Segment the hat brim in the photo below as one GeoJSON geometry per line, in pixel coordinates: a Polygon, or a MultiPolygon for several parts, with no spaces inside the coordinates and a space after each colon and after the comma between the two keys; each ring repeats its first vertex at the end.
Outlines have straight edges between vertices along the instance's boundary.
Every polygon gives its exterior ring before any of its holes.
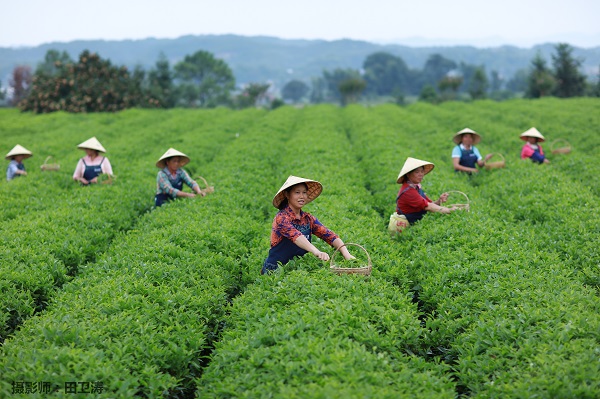
{"type": "Polygon", "coordinates": [[[541,133],[534,127],[532,127],[520,135],[520,138],[525,141],[527,141],[527,138],[532,137],[537,138],[539,142],[543,142],[546,140],[545,139],[541,133]]]}
{"type": "Polygon", "coordinates": [[[308,179],[301,178],[294,176],[289,176],[287,180],[274,197],[272,203],[274,207],[279,209],[279,207],[286,197],[285,194],[287,189],[299,184],[305,184],[307,187],[307,199],[305,205],[311,202],[315,199],[322,193],[323,187],[320,182],[308,179]]]}
{"type": "Polygon", "coordinates": [[[167,157],[160,160],[156,163],[156,166],[161,169],[164,169],[166,166],[166,161],[174,157],[178,157],[183,158],[183,162],[180,163],[180,167],[182,167],[186,165],[190,162],[190,158],[186,156],[178,155],[172,155],[174,156],[167,157]]]}
{"type": "Polygon", "coordinates": [[[86,149],[97,151],[102,153],[106,153],[105,149],[95,136],[81,143],[77,146],[77,148],[85,150],[86,149]]]}
{"type": "Polygon", "coordinates": [[[7,160],[11,160],[15,157],[20,155],[24,156],[23,160],[29,158],[33,156],[33,154],[16,153],[16,154],[7,155],[5,158],[7,160]]]}
{"type": "Polygon", "coordinates": [[[406,175],[416,169],[420,167],[424,167],[425,175],[432,171],[435,167],[433,163],[409,157],[405,162],[401,170],[397,179],[397,183],[402,184],[406,179],[406,175]]]}
{"type": "Polygon", "coordinates": [[[460,132],[456,134],[455,134],[453,138],[453,142],[458,145],[462,143],[462,136],[465,134],[470,134],[474,136],[473,141],[473,145],[477,144],[481,141],[481,137],[478,133],[472,132],[460,132]]]}
{"type": "Polygon", "coordinates": [[[79,149],[85,150],[87,149],[96,151],[100,153],[106,153],[106,150],[97,148],[94,148],[86,146],[78,146],[79,149]]]}
{"type": "Polygon", "coordinates": [[[16,156],[21,155],[25,157],[23,158],[27,158],[32,157],[33,153],[24,147],[18,144],[9,151],[4,158],[8,160],[16,156]]]}
{"type": "MultiPolygon", "coordinates": [[[[406,179],[406,175],[411,172],[418,168],[420,166],[418,166],[413,169],[405,173],[398,178],[397,183],[404,183],[406,179]]],[[[425,165],[423,166],[425,170],[425,175],[432,171],[434,169],[434,165],[432,164],[428,165],[425,165]]]]}
{"type": "Polygon", "coordinates": [[[527,141],[528,138],[532,137],[538,139],[538,142],[545,142],[545,139],[535,135],[521,135],[520,137],[522,141],[527,141]]]}

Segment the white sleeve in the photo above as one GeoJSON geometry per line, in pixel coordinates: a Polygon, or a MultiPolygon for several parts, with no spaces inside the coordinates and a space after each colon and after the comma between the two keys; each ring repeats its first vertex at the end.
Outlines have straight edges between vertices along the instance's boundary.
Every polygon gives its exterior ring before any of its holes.
{"type": "Polygon", "coordinates": [[[113,175],[113,172],[111,164],[108,158],[105,157],[104,161],[102,163],[102,172],[106,174],[113,175]]]}

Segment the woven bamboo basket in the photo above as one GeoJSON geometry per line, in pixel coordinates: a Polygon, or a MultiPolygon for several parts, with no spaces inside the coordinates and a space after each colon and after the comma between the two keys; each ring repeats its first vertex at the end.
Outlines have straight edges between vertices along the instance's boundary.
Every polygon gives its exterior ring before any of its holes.
{"type": "Polygon", "coordinates": [[[558,138],[560,139],[558,139],[554,140],[551,145],[551,153],[554,154],[567,154],[571,152],[572,148],[570,144],[567,140],[558,138]],[[561,146],[557,147],[558,144],[562,145],[561,146]]]}
{"type": "Polygon", "coordinates": [[[466,201],[465,203],[461,203],[445,204],[444,206],[449,208],[454,207],[454,208],[464,210],[468,212],[470,209],[470,201],[467,195],[463,192],[454,190],[455,191],[449,191],[446,193],[451,194],[458,194],[463,195],[466,201]]]}
{"type": "Polygon", "coordinates": [[[505,159],[503,155],[499,153],[492,153],[490,159],[492,159],[497,156],[497,157],[502,158],[498,161],[488,162],[486,160],[485,167],[487,169],[504,168],[505,166],[505,159]]]}
{"type": "Polygon", "coordinates": [[[49,160],[52,159],[52,156],[49,156],[45,159],[44,164],[41,165],[41,170],[44,171],[57,171],[60,169],[60,165],[56,163],[48,163],[49,160]]]}
{"type": "Polygon", "coordinates": [[[358,244],[352,243],[347,243],[334,251],[330,259],[330,271],[339,275],[344,274],[353,274],[369,276],[372,270],[372,264],[371,259],[368,253],[365,248],[358,244]],[[356,246],[363,250],[367,257],[367,264],[359,267],[340,267],[336,265],[334,261],[336,253],[339,252],[339,249],[344,246],[356,246]]]}
{"type": "Polygon", "coordinates": [[[204,182],[205,188],[200,190],[202,191],[202,192],[206,194],[212,193],[216,190],[214,190],[214,186],[209,186],[206,180],[202,176],[198,176],[195,180],[200,179],[204,182]]]}

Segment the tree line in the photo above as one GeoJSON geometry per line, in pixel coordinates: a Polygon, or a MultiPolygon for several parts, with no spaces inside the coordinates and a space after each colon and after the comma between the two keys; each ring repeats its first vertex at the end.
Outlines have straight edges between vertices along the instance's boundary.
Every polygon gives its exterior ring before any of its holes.
{"type": "Polygon", "coordinates": [[[306,96],[312,102],[344,100],[356,98],[357,93],[369,99],[387,97],[401,104],[405,102],[406,96],[414,96],[420,100],[435,103],[451,100],[475,100],[488,98],[502,100],[521,95],[528,98],[537,98],[550,95],[559,97],[600,96],[600,76],[596,83],[588,82],[581,70],[582,61],[573,57],[573,47],[564,43],[560,43],[555,46],[555,52],[552,56],[552,67],[548,67],[546,60],[538,53],[532,61],[530,69],[517,72],[511,79],[504,78],[496,71],[491,71],[489,77],[483,65],[473,65],[462,62],[457,63],[438,54],[431,55],[427,60],[422,70],[410,69],[402,58],[385,52],[373,53],[366,58],[360,71],[349,69],[337,69],[333,71],[323,71],[323,77],[312,78],[312,88],[300,81],[289,82],[282,90],[284,99],[291,99],[297,101],[306,96]],[[347,85],[358,80],[363,80],[363,86],[355,84],[347,85]]]}
{"type": "Polygon", "coordinates": [[[535,98],[546,96],[568,97],[581,96],[600,96],[600,81],[594,84],[586,80],[586,76],[580,71],[582,60],[575,59],[572,54],[573,49],[569,44],[561,43],[556,45],[551,68],[539,53],[533,59],[529,70],[518,72],[511,80],[506,80],[495,70],[488,76],[484,66],[457,63],[438,54],[430,55],[422,70],[410,69],[400,57],[384,52],[377,52],[367,56],[360,70],[340,68],[322,71],[322,76],[314,77],[309,83],[292,79],[282,87],[279,97],[272,94],[270,83],[250,83],[237,88],[232,70],[225,61],[215,58],[212,53],[200,50],[172,66],[162,53],[153,68],[147,71],[138,66],[131,71],[123,66],[118,66],[88,50],[83,51],[75,61],[67,53],[50,49],[33,73],[29,66],[15,66],[9,85],[11,104],[25,111],[44,113],[57,111],[78,112],[112,112],[133,107],[156,108],[190,107],[209,108],[219,106],[242,108],[259,105],[274,108],[285,103],[307,102],[311,103],[338,102],[343,105],[361,100],[376,101],[383,98],[403,105],[409,96],[433,103],[452,100],[472,100],[489,98],[501,100],[513,97],[520,92],[526,97],[535,98]]]}

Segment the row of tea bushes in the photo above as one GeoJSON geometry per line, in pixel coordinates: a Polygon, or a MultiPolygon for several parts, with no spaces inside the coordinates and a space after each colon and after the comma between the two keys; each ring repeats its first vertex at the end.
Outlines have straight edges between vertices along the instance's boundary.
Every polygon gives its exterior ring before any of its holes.
{"type": "Polygon", "coordinates": [[[365,397],[394,398],[399,396],[426,398],[454,398],[454,384],[444,374],[444,366],[426,362],[423,358],[410,354],[419,344],[423,334],[418,322],[416,309],[410,306],[405,295],[395,287],[378,278],[364,280],[360,277],[337,276],[324,269],[318,260],[309,258],[302,261],[318,270],[295,270],[264,278],[258,281],[235,301],[227,321],[227,328],[198,384],[197,397],[208,398],[236,397],[243,398],[275,397],[298,398],[340,398],[365,397]]]}
{"type": "MultiPolygon", "coordinates": [[[[595,285],[588,286],[577,272],[581,268],[588,268],[588,276],[598,272],[598,252],[591,243],[598,234],[597,208],[590,189],[580,182],[557,178],[565,173],[569,158],[556,156],[554,164],[539,167],[528,162],[515,162],[506,169],[486,172],[470,178],[448,172],[449,160],[440,159],[438,166],[424,181],[425,188],[448,186],[470,193],[472,212],[444,216],[430,215],[404,233],[399,242],[411,256],[405,260],[409,278],[414,281],[421,309],[426,315],[432,356],[445,360],[453,368],[458,392],[475,397],[522,397],[525,390],[530,396],[567,397],[596,397],[600,389],[595,377],[600,370],[596,361],[599,324],[596,316],[600,305],[595,285]]],[[[458,123],[456,115],[477,121],[481,114],[476,104],[470,107],[456,105],[462,112],[436,112],[434,120],[402,111],[382,107],[373,112],[352,110],[349,114],[356,129],[350,135],[359,146],[367,142],[381,143],[383,132],[393,130],[396,134],[386,136],[389,150],[380,145],[372,150],[373,158],[365,157],[360,161],[367,174],[376,178],[386,173],[385,165],[399,159],[398,171],[406,156],[416,156],[404,149],[419,148],[423,159],[434,160],[446,135],[441,133],[443,126],[458,123]],[[419,143],[432,144],[419,147],[419,143]]],[[[374,199],[381,198],[380,209],[386,209],[382,199],[392,197],[382,192],[393,183],[380,180],[374,186],[374,199]]],[[[582,138],[593,134],[589,127],[580,131],[582,138]]],[[[430,190],[437,194],[444,189],[430,190]]]]}
{"type": "MultiPolygon", "coordinates": [[[[0,283],[7,294],[0,297],[0,337],[1,341],[28,317],[45,307],[54,292],[76,273],[81,265],[94,260],[96,255],[107,248],[112,238],[121,230],[129,228],[143,209],[139,204],[141,198],[137,191],[130,191],[120,185],[84,188],[77,187],[65,173],[43,173],[32,164],[33,157],[25,161],[29,171],[29,176],[0,184],[0,198],[3,204],[0,225],[5,234],[1,237],[0,254],[0,283]],[[119,196],[121,201],[114,201],[115,196],[119,196]]],[[[39,143],[42,149],[49,141],[56,145],[65,145],[68,128],[75,129],[79,126],[67,115],[55,115],[22,123],[27,117],[8,110],[3,110],[3,135],[32,149],[36,146],[27,142],[39,143]],[[47,124],[41,123],[40,119],[48,119],[47,124]]]]}
{"type": "MultiPolygon", "coordinates": [[[[280,397],[295,398],[396,397],[401,392],[408,392],[415,397],[454,397],[454,384],[444,374],[445,368],[418,357],[423,331],[419,324],[417,308],[406,293],[379,277],[382,263],[396,260],[398,251],[394,244],[379,227],[380,218],[372,207],[369,193],[361,186],[364,178],[357,169],[340,112],[334,107],[314,107],[302,111],[302,120],[295,126],[296,144],[287,146],[281,154],[283,160],[293,159],[293,163],[282,162],[278,169],[283,177],[289,173],[321,181],[325,189],[320,197],[305,208],[338,234],[346,243],[358,242],[366,247],[374,261],[374,274],[369,280],[359,276],[337,276],[327,270],[330,265],[309,255],[283,266],[273,275],[264,276],[246,289],[244,293],[234,300],[230,315],[225,319],[226,329],[197,385],[197,397],[280,397]]],[[[366,265],[366,256],[358,247],[350,246],[350,251],[357,256],[359,265],[366,265]]],[[[316,238],[314,244],[331,254],[331,248],[316,238]]],[[[347,266],[356,262],[346,262],[338,255],[336,264],[347,266]]]]}
{"type": "Polygon", "coordinates": [[[102,192],[93,187],[82,193],[72,193],[72,197],[52,209],[40,213],[34,218],[23,215],[0,224],[6,233],[0,240],[0,284],[14,294],[0,297],[0,311],[2,322],[0,326],[0,335],[3,339],[26,318],[45,307],[55,290],[77,273],[82,264],[94,260],[97,255],[107,249],[111,240],[120,231],[128,228],[136,221],[136,213],[140,213],[142,209],[136,209],[135,203],[141,200],[139,196],[125,192],[116,187],[101,187],[102,192]],[[112,201],[112,195],[120,195],[121,201],[117,202],[112,201]]]}
{"type": "MultiPolygon", "coordinates": [[[[186,145],[193,145],[195,153],[210,158],[224,143],[233,139],[233,132],[224,131],[223,124],[226,120],[224,111],[218,110],[198,116],[192,113],[178,112],[152,113],[135,110],[113,115],[92,115],[84,118],[80,115],[56,114],[40,116],[33,118],[4,109],[6,136],[25,144],[32,149],[41,148],[59,154],[58,158],[70,160],[67,164],[75,166],[83,151],[73,148],[86,137],[97,136],[103,140],[117,178],[112,185],[81,187],[70,179],[72,171],[64,167],[57,172],[43,172],[34,168],[24,177],[0,184],[0,197],[3,203],[0,227],[9,234],[2,235],[0,250],[0,285],[9,293],[0,299],[0,342],[28,317],[44,308],[56,290],[78,272],[82,265],[95,260],[97,256],[107,249],[112,239],[120,232],[130,229],[140,215],[151,207],[156,169],[154,163],[170,140],[182,143],[181,134],[188,134],[191,138],[186,145]],[[168,139],[163,132],[170,130],[174,138],[168,139]],[[158,140],[153,148],[147,146],[153,140],[158,140]]],[[[35,157],[24,161],[29,164],[35,157]]]]}
{"type": "Polygon", "coordinates": [[[292,110],[284,110],[264,116],[260,111],[250,110],[228,116],[222,128],[236,127],[237,138],[212,155],[212,162],[202,163],[202,172],[216,191],[204,198],[186,199],[167,204],[142,217],[134,229],[125,234],[94,264],[88,265],[76,280],[67,285],[44,314],[28,322],[4,346],[4,358],[0,363],[4,378],[1,394],[10,392],[9,381],[42,378],[59,386],[68,381],[102,381],[106,397],[186,397],[191,393],[193,378],[199,376],[207,353],[216,339],[231,296],[236,294],[245,280],[256,279],[266,249],[257,244],[265,234],[266,218],[256,217],[268,209],[268,195],[263,193],[264,182],[256,176],[268,170],[285,144],[272,144],[273,156],[265,155],[262,143],[289,124],[292,110]]]}
{"type": "Polygon", "coordinates": [[[431,331],[433,350],[452,365],[460,388],[473,397],[521,397],[525,388],[532,395],[555,397],[595,397],[600,389],[595,376],[600,370],[596,358],[599,323],[597,316],[600,305],[596,290],[581,283],[570,262],[564,262],[559,253],[551,248],[544,234],[536,234],[540,230],[552,229],[552,223],[528,225],[499,217],[492,202],[480,201],[480,209],[472,212],[471,228],[455,224],[451,219],[439,219],[437,227],[423,222],[415,233],[419,235],[407,237],[407,245],[414,258],[409,264],[409,273],[419,284],[418,294],[424,310],[430,314],[426,325],[431,331]]]}

